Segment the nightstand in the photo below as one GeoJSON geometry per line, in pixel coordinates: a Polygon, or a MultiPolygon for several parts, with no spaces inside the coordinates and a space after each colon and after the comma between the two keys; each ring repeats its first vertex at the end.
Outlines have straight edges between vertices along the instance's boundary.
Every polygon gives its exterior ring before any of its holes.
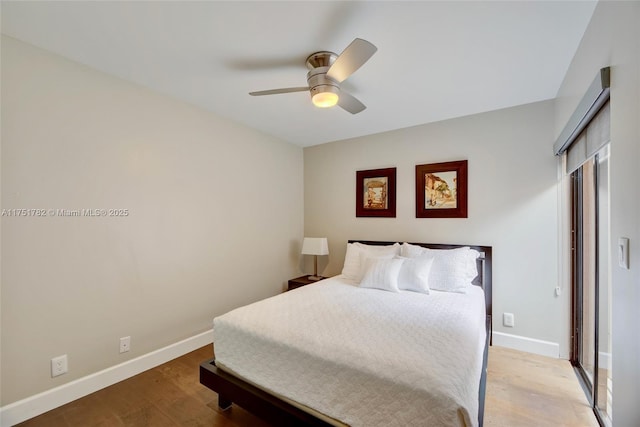
{"type": "Polygon", "coordinates": [[[323,279],[325,279],[325,277],[321,277],[323,278],[319,280],[311,280],[309,279],[309,275],[305,275],[297,278],[291,279],[288,282],[288,286],[287,291],[288,291],[310,284],[315,283],[323,279]]]}

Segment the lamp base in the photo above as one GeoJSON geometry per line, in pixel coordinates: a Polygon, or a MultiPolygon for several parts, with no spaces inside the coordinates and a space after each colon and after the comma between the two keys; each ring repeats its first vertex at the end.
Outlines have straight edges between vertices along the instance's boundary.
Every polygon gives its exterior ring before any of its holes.
{"type": "Polygon", "coordinates": [[[309,277],[308,275],[308,280],[314,281],[318,281],[323,279],[324,278],[320,276],[310,275],[309,277]]]}

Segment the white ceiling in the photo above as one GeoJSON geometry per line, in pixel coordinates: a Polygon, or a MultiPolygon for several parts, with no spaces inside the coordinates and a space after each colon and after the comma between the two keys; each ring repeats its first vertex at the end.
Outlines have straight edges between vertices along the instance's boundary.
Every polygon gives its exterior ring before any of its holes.
{"type": "Polygon", "coordinates": [[[146,2],[1,2],[2,32],[87,65],[188,102],[303,147],[554,98],[595,8],[596,1],[461,1],[273,2],[168,1],[146,2]],[[249,91],[306,85],[305,57],[318,50],[340,52],[357,36],[376,44],[378,52],[342,85],[369,108],[354,116],[339,108],[319,109],[312,106],[308,93],[302,92],[250,98],[249,91]]]}

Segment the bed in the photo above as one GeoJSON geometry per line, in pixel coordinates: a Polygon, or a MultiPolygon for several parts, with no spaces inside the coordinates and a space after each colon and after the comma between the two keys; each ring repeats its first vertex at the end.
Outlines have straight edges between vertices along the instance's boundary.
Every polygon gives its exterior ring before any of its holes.
{"type": "Polygon", "coordinates": [[[488,347],[491,341],[491,247],[486,246],[362,241],[349,241],[342,274],[232,311],[214,319],[215,359],[204,361],[200,367],[200,383],[218,393],[218,406],[224,410],[234,403],[275,425],[354,426],[428,425],[433,426],[483,426],[488,347]],[[427,282],[434,287],[422,288],[427,282]],[[410,270],[416,277],[406,276],[410,270]]]}

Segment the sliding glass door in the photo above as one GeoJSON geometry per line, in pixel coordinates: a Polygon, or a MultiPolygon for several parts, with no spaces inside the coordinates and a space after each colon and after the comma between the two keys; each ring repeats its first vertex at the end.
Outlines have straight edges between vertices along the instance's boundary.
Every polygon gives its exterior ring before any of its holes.
{"type": "Polygon", "coordinates": [[[611,369],[610,272],[609,202],[609,148],[607,144],[571,174],[572,184],[572,277],[573,284],[572,360],[601,424],[611,425],[612,377],[611,369]]]}

